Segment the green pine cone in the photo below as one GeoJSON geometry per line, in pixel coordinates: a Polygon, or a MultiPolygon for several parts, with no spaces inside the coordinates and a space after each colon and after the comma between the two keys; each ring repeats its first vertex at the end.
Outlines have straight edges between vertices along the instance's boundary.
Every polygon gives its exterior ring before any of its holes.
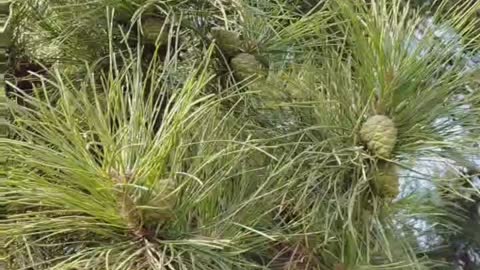
{"type": "Polygon", "coordinates": [[[231,66],[234,73],[235,78],[239,80],[244,80],[251,77],[263,75],[264,70],[263,69],[263,65],[257,60],[255,56],[247,53],[242,53],[234,57],[231,61],[231,66]]]}
{"type": "Polygon", "coordinates": [[[241,44],[240,35],[237,33],[223,29],[224,28],[214,27],[216,28],[212,28],[211,33],[212,35],[215,39],[216,43],[222,51],[227,56],[232,56],[236,55],[241,52],[239,47],[241,44]]]}
{"type": "Polygon", "coordinates": [[[153,17],[149,17],[144,19],[142,23],[142,27],[143,39],[145,43],[149,44],[164,45],[168,43],[169,37],[169,31],[168,27],[162,19],[153,17]],[[156,42],[158,37],[158,43],[156,42]]]}
{"type": "Polygon", "coordinates": [[[390,157],[391,154],[395,146],[397,138],[397,130],[393,121],[388,117],[384,115],[376,115],[367,119],[361,128],[360,132],[360,136],[363,142],[367,144],[368,149],[378,156],[386,158],[390,157]]]}
{"type": "Polygon", "coordinates": [[[389,163],[383,165],[379,167],[379,169],[376,173],[374,179],[374,184],[378,194],[380,196],[387,199],[393,199],[398,196],[400,191],[399,186],[399,177],[395,165],[389,163]]]}
{"type": "Polygon", "coordinates": [[[171,218],[175,202],[176,197],[174,193],[174,183],[170,180],[162,180],[157,182],[155,187],[153,188],[155,191],[150,197],[148,201],[142,211],[143,217],[146,222],[162,223],[167,220],[171,218]]]}

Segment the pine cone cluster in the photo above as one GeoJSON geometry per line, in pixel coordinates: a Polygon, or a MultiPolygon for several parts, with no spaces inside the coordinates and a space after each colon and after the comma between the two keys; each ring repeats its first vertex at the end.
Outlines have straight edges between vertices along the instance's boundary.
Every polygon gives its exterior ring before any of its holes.
{"type": "Polygon", "coordinates": [[[242,50],[242,44],[248,44],[242,41],[239,34],[237,33],[220,28],[214,28],[210,31],[217,44],[225,56],[230,59],[230,64],[233,71],[234,75],[237,80],[244,80],[256,76],[261,76],[264,71],[264,66],[257,58],[254,54],[242,50]]]}
{"type": "Polygon", "coordinates": [[[388,117],[384,115],[375,115],[369,118],[368,118],[361,128],[360,132],[360,136],[362,140],[367,146],[370,151],[376,155],[383,158],[389,158],[395,146],[397,138],[397,129],[393,121],[388,117]]]}

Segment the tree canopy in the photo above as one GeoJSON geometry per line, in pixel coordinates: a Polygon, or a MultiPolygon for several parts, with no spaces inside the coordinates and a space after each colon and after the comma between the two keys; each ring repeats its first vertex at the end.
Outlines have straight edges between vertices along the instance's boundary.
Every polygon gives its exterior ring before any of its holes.
{"type": "Polygon", "coordinates": [[[384,0],[250,0],[24,0],[11,2],[12,42],[9,49],[5,106],[8,118],[3,126],[9,131],[0,138],[0,203],[2,210],[0,237],[7,269],[107,270],[206,269],[350,270],[373,269],[475,269],[480,266],[478,148],[480,113],[478,19],[479,2],[466,0],[460,2],[384,0]]]}

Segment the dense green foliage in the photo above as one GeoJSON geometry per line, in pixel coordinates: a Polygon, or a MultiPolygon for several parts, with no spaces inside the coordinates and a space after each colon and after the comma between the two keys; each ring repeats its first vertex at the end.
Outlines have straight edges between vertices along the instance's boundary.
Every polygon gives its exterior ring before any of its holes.
{"type": "Polygon", "coordinates": [[[475,162],[479,130],[478,70],[467,63],[479,51],[476,12],[480,6],[472,1],[455,7],[439,0],[430,15],[402,0],[359,1],[355,0],[306,1],[270,0],[241,1],[115,0],[24,0],[14,2],[15,37],[11,50],[10,100],[6,101],[10,115],[9,138],[0,138],[0,155],[7,159],[0,169],[0,203],[4,215],[0,221],[0,238],[4,246],[4,259],[11,269],[55,269],[142,270],[165,269],[352,269],[453,269],[460,261],[434,248],[476,228],[467,227],[479,196],[475,162]],[[455,37],[439,38],[438,32],[453,29],[455,37]]]}

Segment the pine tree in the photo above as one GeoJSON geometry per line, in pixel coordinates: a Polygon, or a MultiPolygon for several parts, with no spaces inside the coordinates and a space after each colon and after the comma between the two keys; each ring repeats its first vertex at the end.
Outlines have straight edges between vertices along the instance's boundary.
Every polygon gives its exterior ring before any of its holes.
{"type": "Polygon", "coordinates": [[[9,269],[88,269],[143,270],[166,269],[330,269],[341,270],[382,269],[444,269],[476,267],[473,260],[461,264],[452,243],[473,230],[479,187],[475,162],[479,130],[478,66],[472,63],[479,51],[475,0],[455,7],[438,0],[429,15],[407,1],[307,0],[178,1],[116,0],[24,0],[12,2],[12,44],[10,48],[8,91],[9,136],[0,138],[1,171],[0,198],[3,214],[0,224],[0,237],[9,269]]]}

